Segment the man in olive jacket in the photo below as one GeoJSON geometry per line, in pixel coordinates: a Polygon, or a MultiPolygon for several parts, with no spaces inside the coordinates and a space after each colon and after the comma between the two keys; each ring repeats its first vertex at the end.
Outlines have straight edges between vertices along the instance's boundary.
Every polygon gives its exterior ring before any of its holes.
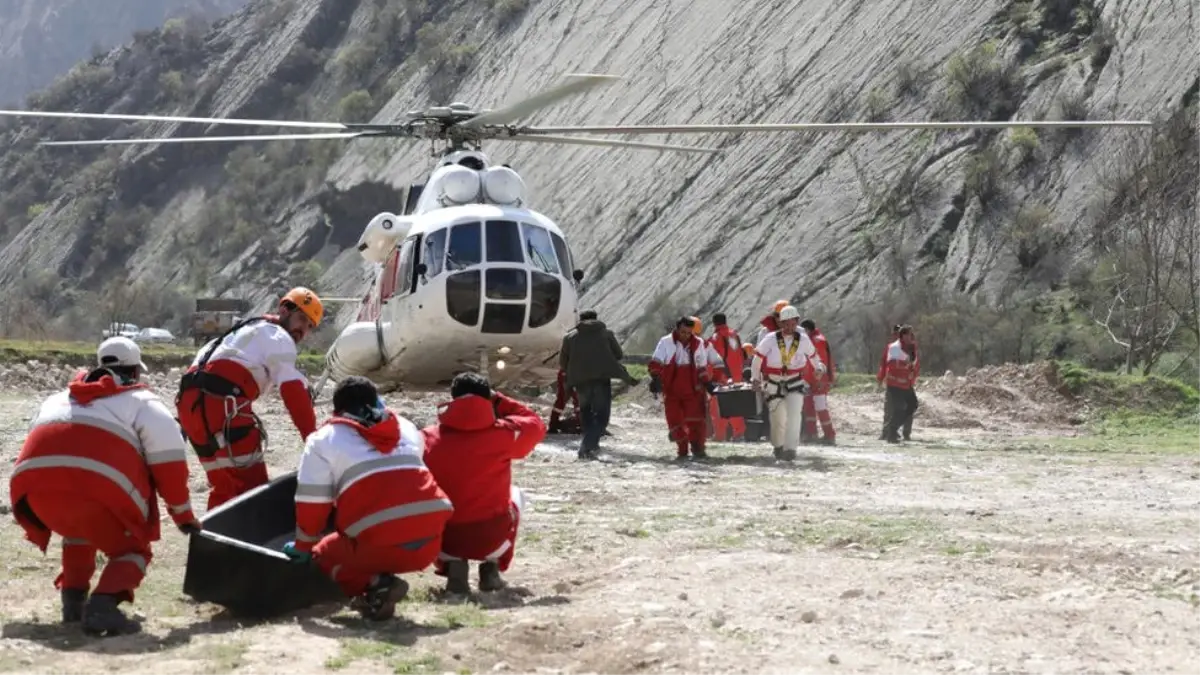
{"type": "Polygon", "coordinates": [[[611,379],[618,379],[635,385],[639,382],[630,375],[621,362],[623,351],[611,330],[598,320],[596,311],[589,310],[580,313],[580,322],[564,336],[560,351],[560,368],[566,375],[566,389],[578,392],[582,437],[578,455],[580,459],[593,459],[599,454],[599,443],[609,421],[612,402],[611,379]]]}

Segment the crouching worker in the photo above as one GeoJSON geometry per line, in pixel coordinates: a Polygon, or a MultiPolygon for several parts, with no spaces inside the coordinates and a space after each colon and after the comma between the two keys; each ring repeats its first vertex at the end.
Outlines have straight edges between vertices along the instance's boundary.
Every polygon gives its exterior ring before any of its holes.
{"type": "Polygon", "coordinates": [[[29,540],[45,553],[52,533],[62,536],[62,570],[53,584],[61,591],[63,623],[81,622],[84,632],[95,635],[117,635],[139,632],[142,626],[119,611],[119,603],[132,601],[152,558],[151,543],[161,538],[157,495],[162,497],[176,526],[187,535],[202,529],[191,508],[185,447],[178,425],[163,401],[138,380],[145,369],[138,345],[126,337],[107,338],[98,348],[99,368],[78,373],[66,389],[44,400],[20,451],[10,483],[12,512],[29,540]],[[92,595],[88,596],[99,550],[108,560],[92,595]]]}
{"type": "Polygon", "coordinates": [[[432,564],[441,548],[442,531],[454,508],[423,462],[422,435],[413,423],[386,408],[373,383],[357,375],[340,382],[333,395],[334,416],[309,436],[299,465],[296,495],[296,540],[285,545],[283,552],[299,564],[313,560],[320,570],[336,582],[351,600],[351,606],[368,620],[387,620],[394,615],[395,605],[407,595],[408,584],[395,575],[417,572],[432,564]],[[336,531],[322,537],[334,507],[336,531]]]}
{"type": "Polygon", "coordinates": [[[425,462],[456,508],[446,527],[435,573],[447,577],[447,593],[469,595],[469,561],[479,561],[479,590],[487,592],[506,587],[500,573],[507,571],[513,558],[523,499],[521,491],[511,484],[511,463],[528,456],[548,432],[538,413],[519,402],[493,390],[484,376],[470,372],[457,375],[451,385],[452,400],[439,411],[439,422],[423,430],[425,441],[425,462]]]}

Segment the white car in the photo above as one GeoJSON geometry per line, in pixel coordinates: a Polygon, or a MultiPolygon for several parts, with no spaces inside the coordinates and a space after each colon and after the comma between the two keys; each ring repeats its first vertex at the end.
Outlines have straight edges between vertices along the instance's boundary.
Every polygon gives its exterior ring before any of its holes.
{"type": "Polygon", "coordinates": [[[175,341],[175,337],[170,331],[160,328],[152,328],[148,327],[142,329],[135,334],[131,336],[134,341],[141,343],[171,343],[175,341]]]}

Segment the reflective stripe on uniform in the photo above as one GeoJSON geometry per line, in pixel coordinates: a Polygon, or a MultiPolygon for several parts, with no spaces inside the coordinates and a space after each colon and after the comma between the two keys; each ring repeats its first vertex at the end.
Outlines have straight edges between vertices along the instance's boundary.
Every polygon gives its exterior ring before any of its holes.
{"type": "Polygon", "coordinates": [[[117,469],[110,465],[93,459],[66,455],[50,455],[23,460],[17,463],[13,473],[14,477],[22,471],[50,468],[71,468],[89,471],[104,477],[111,481],[123,490],[139,509],[143,518],[149,518],[149,509],[146,499],[140,494],[131,480],[117,469]]]}
{"type": "Polygon", "coordinates": [[[340,495],[346,491],[354,482],[374,473],[396,469],[426,469],[422,457],[416,455],[401,454],[397,455],[388,455],[356,464],[345,471],[338,481],[335,494],[340,495]]]}
{"type": "Polygon", "coordinates": [[[168,508],[171,513],[176,515],[180,515],[188,512],[192,510],[191,504],[184,503],[186,504],[174,505],[170,505],[168,508]]]}
{"type": "Polygon", "coordinates": [[[146,453],[146,463],[150,466],[175,462],[187,462],[187,453],[183,447],[179,447],[150,453],[146,453]]]}
{"type": "Polygon", "coordinates": [[[318,542],[321,538],[320,534],[315,536],[306,534],[297,526],[295,537],[296,542],[318,542]]]}
{"type": "Polygon", "coordinates": [[[391,507],[381,510],[359,519],[344,529],[345,534],[351,537],[356,537],[368,528],[388,521],[443,511],[448,511],[453,509],[451,502],[445,499],[434,499],[391,507]]]}
{"type": "Polygon", "coordinates": [[[295,493],[295,498],[297,502],[319,503],[332,502],[334,498],[334,489],[332,485],[304,484],[298,484],[295,493]]]}
{"type": "Polygon", "coordinates": [[[118,437],[129,444],[140,454],[145,454],[140,439],[131,430],[102,417],[92,415],[73,407],[68,409],[57,410],[38,419],[31,429],[50,424],[78,424],[92,427],[109,433],[118,437]]]}
{"type": "Polygon", "coordinates": [[[130,553],[114,558],[109,562],[130,562],[137,566],[144,575],[147,567],[147,563],[145,559],[141,554],[135,553],[130,553]]]}

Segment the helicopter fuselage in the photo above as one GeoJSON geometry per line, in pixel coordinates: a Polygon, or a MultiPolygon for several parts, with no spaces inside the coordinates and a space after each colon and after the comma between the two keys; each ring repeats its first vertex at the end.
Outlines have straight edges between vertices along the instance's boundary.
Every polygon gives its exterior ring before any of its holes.
{"type": "Polygon", "coordinates": [[[410,389],[443,388],[458,372],[485,370],[494,384],[529,384],[553,382],[557,369],[557,355],[563,335],[577,322],[578,298],[573,261],[560,228],[546,216],[528,209],[484,204],[464,204],[406,216],[395,216],[394,244],[383,263],[377,266],[376,279],[362,305],[356,322],[344,330],[326,358],[335,381],[354,374],[364,375],[380,384],[398,384],[410,389]]]}

